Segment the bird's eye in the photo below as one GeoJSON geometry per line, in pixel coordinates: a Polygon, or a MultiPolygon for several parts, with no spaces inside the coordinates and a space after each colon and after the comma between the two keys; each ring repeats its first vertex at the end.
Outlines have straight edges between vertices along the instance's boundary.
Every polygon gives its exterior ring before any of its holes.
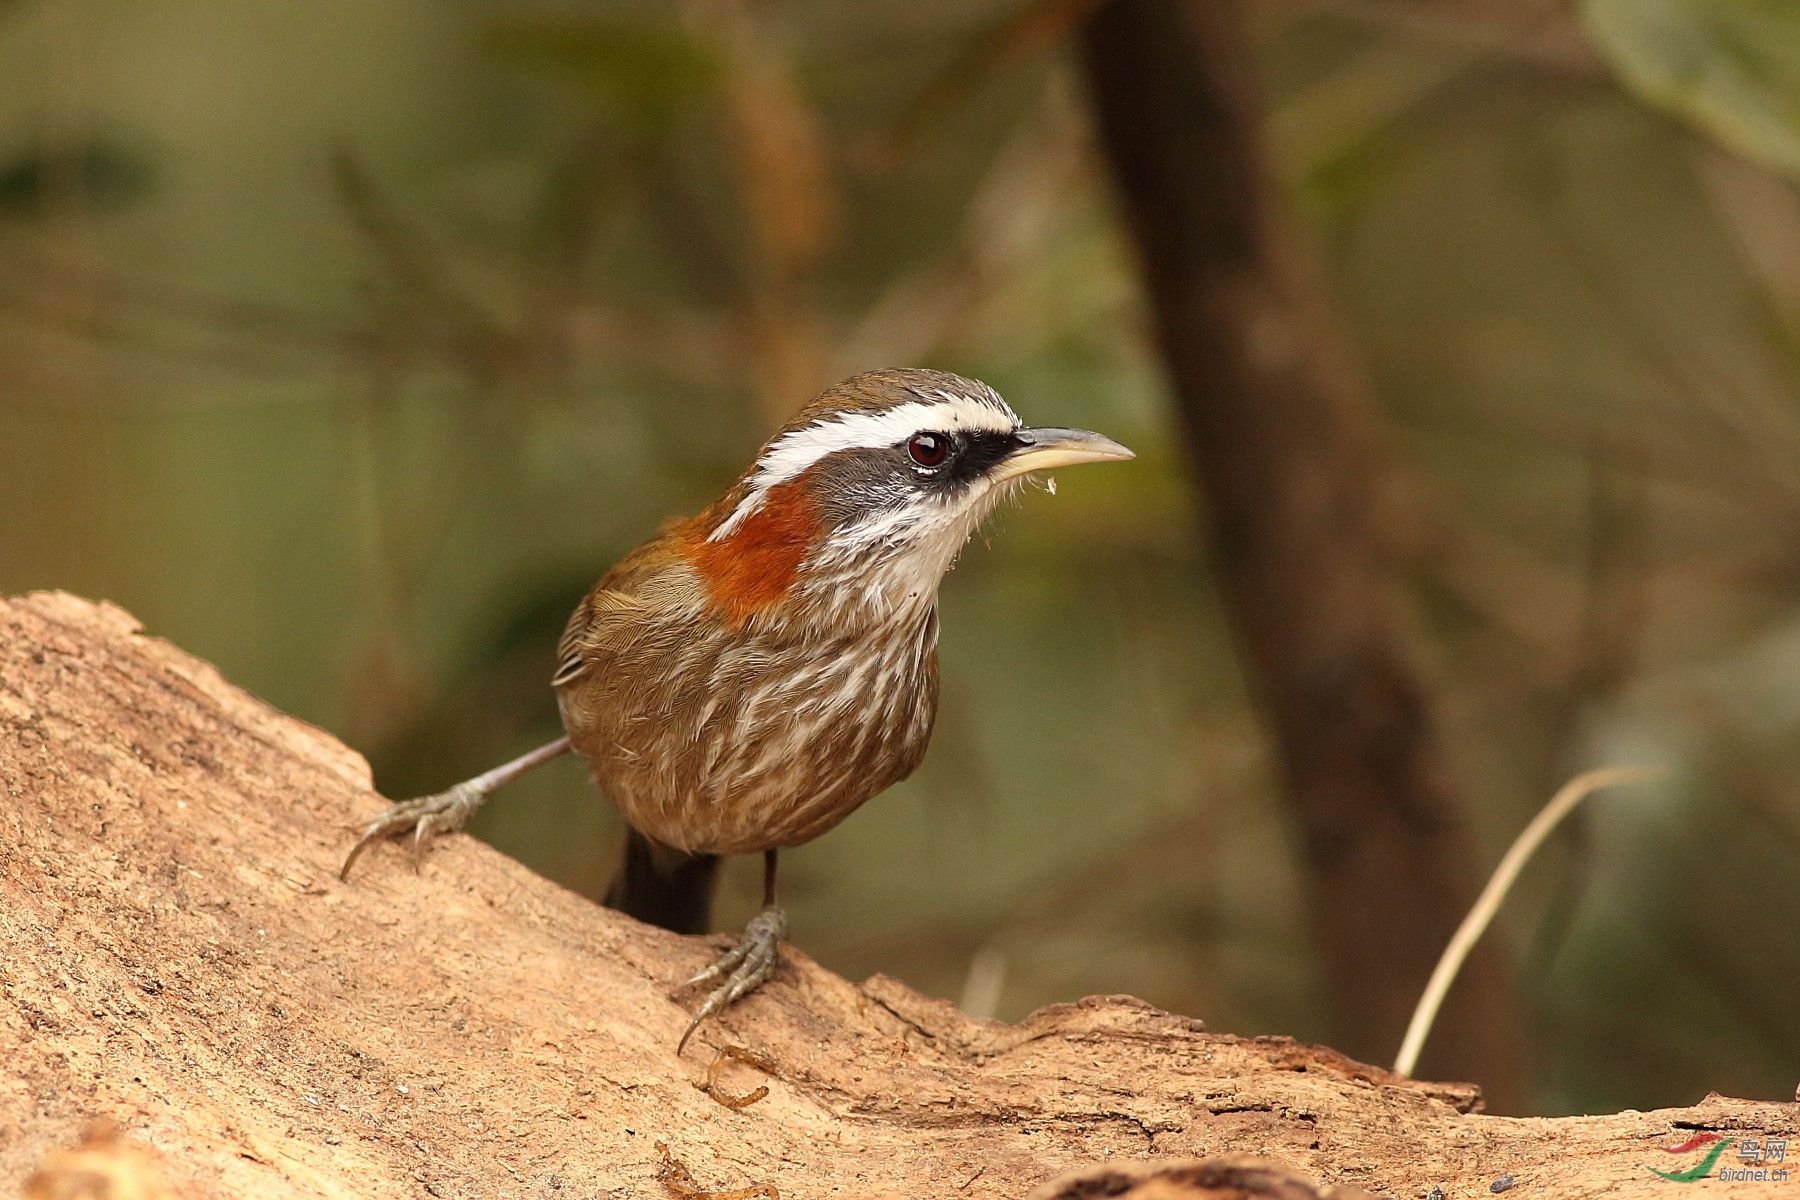
{"type": "Polygon", "coordinates": [[[950,444],[949,438],[941,434],[922,432],[912,436],[907,443],[908,453],[913,462],[923,467],[934,467],[942,464],[948,456],[950,444]]]}

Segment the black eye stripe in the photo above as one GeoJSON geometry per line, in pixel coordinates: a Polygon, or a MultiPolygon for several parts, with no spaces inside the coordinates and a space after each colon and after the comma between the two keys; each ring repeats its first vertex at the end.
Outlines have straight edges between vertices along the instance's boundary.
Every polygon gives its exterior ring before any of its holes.
{"type": "Polygon", "coordinates": [[[852,447],[829,453],[808,469],[827,525],[833,529],[847,528],[870,518],[871,514],[889,513],[924,499],[952,505],[997,465],[1025,443],[1016,433],[996,430],[966,430],[922,429],[881,447],[852,447]],[[920,434],[931,434],[943,440],[945,455],[934,467],[915,462],[909,444],[920,434]]]}
{"type": "Polygon", "coordinates": [[[901,445],[924,484],[935,489],[956,489],[967,485],[985,474],[1023,444],[1014,432],[985,431],[919,431],[901,445]],[[921,459],[919,452],[921,439],[931,439],[942,448],[940,456],[921,459]]]}

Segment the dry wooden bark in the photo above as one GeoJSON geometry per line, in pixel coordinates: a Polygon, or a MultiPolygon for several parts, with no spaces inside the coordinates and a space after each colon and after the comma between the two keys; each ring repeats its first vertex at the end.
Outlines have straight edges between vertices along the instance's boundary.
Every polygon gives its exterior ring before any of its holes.
{"type": "Polygon", "coordinates": [[[1640,1165],[1687,1161],[1658,1151],[1699,1127],[1762,1137],[1796,1133],[1795,1105],[1710,1098],[1696,1108],[1589,1118],[1521,1120],[1472,1115],[1472,1089],[1397,1080],[1321,1048],[1220,1035],[1124,996],[1047,1007],[1018,1025],[978,1022],[881,976],[853,985],[792,952],[772,983],[699,1036],[684,1062],[672,1050],[688,1014],[666,991],[715,951],[596,908],[463,835],[441,840],[419,874],[386,846],[348,886],[333,878],[350,826],[380,806],[360,756],[227,684],[211,667],[141,633],[125,612],[54,593],[0,602],[0,1195],[35,1195],[162,1195],[147,1169],[179,1197],[679,1196],[657,1143],[704,1189],[775,1185],[783,1196],[1059,1197],[1312,1196],[1315,1183],[1405,1197],[1485,1195],[1490,1180],[1510,1172],[1525,1196],[1651,1195],[1667,1187],[1640,1165]],[[711,1096],[696,1088],[717,1048],[738,1045],[768,1066],[728,1062],[711,1096]],[[117,1123],[126,1138],[55,1158],[98,1117],[117,1123]],[[1145,1156],[1213,1157],[1249,1152],[1272,1163],[1129,1164],[1145,1156]],[[761,1085],[768,1095],[739,1109],[724,1104],[761,1085]],[[109,1154],[127,1159],[106,1192],[109,1154]]]}

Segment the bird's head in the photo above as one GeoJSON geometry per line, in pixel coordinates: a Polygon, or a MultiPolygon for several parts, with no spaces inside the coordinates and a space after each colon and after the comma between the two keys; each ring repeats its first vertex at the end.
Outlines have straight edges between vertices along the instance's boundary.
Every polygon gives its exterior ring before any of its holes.
{"type": "Polygon", "coordinates": [[[1031,472],[1080,463],[1133,458],[1132,451],[1104,436],[1076,429],[1026,427],[991,387],[950,373],[896,368],[855,375],[816,397],[767,443],[739,481],[689,527],[689,556],[714,602],[740,621],[794,599],[836,610],[855,605],[883,613],[931,604],[939,581],[968,537],[999,501],[1031,472]]]}

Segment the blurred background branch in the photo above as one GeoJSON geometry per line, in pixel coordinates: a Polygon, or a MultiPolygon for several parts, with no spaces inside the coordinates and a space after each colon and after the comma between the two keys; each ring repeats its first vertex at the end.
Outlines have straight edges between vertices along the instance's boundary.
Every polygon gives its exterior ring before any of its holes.
{"type": "MultiPolygon", "coordinates": [[[[1278,745],[1286,792],[1302,841],[1309,914],[1323,963],[1335,1045],[1371,1060],[1398,1041],[1419,990],[1474,894],[1474,849],[1455,814],[1426,696],[1397,620],[1387,458],[1372,394],[1337,329],[1267,164],[1240,7],[1169,0],[1111,0],[1084,27],[1082,45],[1101,130],[1138,248],[1189,449],[1210,517],[1208,550],[1263,713],[1278,745]]],[[[1479,1081],[1503,1108],[1517,1105],[1522,1044],[1513,997],[1498,955],[1482,949],[1469,962],[1444,1041],[1454,1049],[1424,1070],[1479,1081]]]]}

